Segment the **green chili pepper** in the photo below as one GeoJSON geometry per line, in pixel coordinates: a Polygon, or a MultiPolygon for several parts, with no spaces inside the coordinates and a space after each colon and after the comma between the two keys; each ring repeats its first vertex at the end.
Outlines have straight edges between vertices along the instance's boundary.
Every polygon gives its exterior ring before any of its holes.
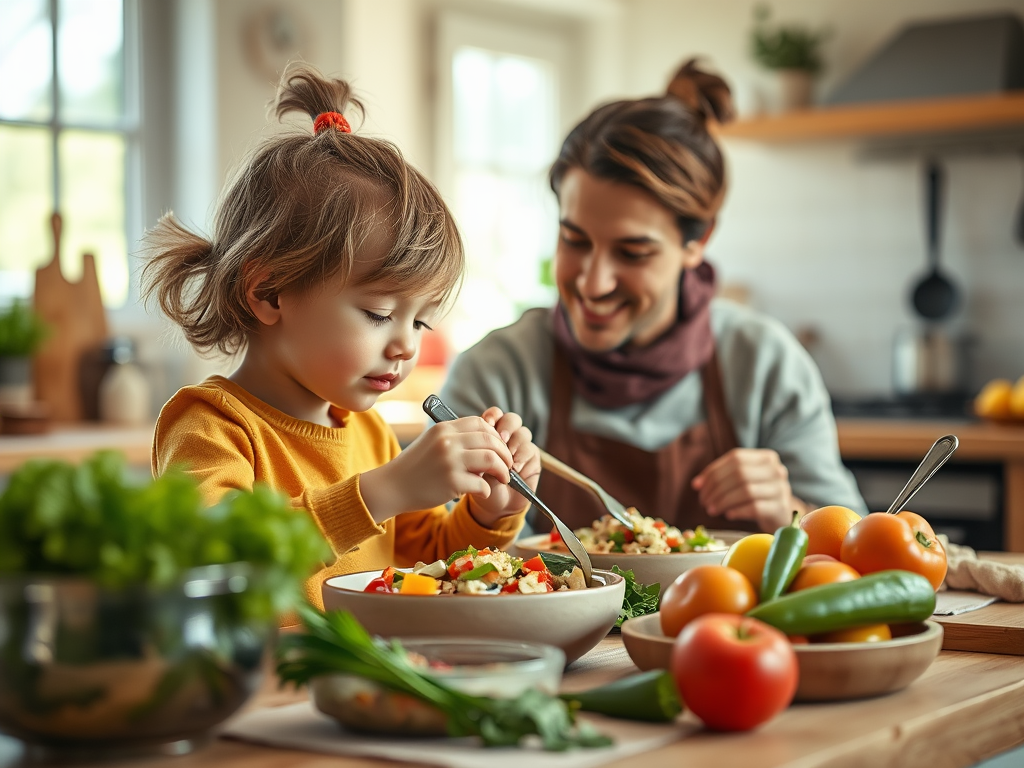
{"type": "Polygon", "coordinates": [[[662,670],[651,670],[638,674],[632,675],[586,691],[563,694],[559,697],[577,706],[581,709],[620,718],[656,722],[668,722],[674,720],[683,708],[674,680],[669,672],[662,670]]]}
{"type": "Polygon", "coordinates": [[[860,626],[917,621],[930,618],[935,606],[935,594],[930,582],[920,574],[899,570],[889,570],[870,574],[850,581],[820,585],[786,595],[754,607],[746,615],[762,620],[789,635],[812,635],[860,626]]]}
{"type": "Polygon", "coordinates": [[[764,603],[776,599],[788,589],[801,566],[808,547],[808,536],[799,526],[799,513],[794,511],[792,522],[776,531],[766,559],[761,579],[760,594],[760,602],[764,603]]]}

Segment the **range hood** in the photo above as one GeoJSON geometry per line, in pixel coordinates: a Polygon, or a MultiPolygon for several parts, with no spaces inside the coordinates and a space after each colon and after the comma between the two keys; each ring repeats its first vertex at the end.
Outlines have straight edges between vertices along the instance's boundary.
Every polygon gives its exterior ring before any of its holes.
{"type": "Polygon", "coordinates": [[[824,103],[831,105],[1000,93],[1024,88],[1024,25],[1019,17],[1010,12],[912,23],[900,30],[859,68],[824,99],[824,103]]]}

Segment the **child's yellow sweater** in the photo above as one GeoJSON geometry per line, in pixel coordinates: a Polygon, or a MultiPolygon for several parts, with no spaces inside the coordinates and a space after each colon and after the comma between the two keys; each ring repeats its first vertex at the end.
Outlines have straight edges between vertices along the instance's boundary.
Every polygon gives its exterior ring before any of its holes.
{"type": "Polygon", "coordinates": [[[293,418],[269,406],[226,378],[213,376],[201,384],[180,389],[162,409],[156,425],[152,458],[153,473],[160,474],[173,465],[183,465],[198,480],[205,500],[212,504],[230,489],[251,489],[255,482],[264,482],[289,496],[297,507],[308,509],[338,557],[335,563],[324,568],[306,582],[306,593],[312,604],[322,608],[321,583],[328,576],[383,568],[389,565],[408,566],[419,560],[431,562],[469,545],[503,547],[512,542],[523,523],[525,512],[501,519],[498,529],[484,528],[471,516],[464,496],[450,513],[445,506],[399,515],[378,525],[371,516],[360,493],[359,474],[376,468],[397,456],[401,449],[391,428],[374,412],[351,412],[332,407],[331,414],[341,426],[335,429],[293,418]]]}

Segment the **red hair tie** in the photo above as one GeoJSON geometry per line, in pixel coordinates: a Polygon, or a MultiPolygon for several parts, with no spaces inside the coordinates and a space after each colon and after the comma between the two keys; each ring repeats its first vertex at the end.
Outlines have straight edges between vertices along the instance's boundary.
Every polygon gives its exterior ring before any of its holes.
{"type": "Polygon", "coordinates": [[[313,125],[314,134],[318,134],[328,127],[332,127],[344,133],[351,133],[351,128],[349,123],[342,114],[334,111],[329,111],[320,114],[316,118],[313,125]]]}

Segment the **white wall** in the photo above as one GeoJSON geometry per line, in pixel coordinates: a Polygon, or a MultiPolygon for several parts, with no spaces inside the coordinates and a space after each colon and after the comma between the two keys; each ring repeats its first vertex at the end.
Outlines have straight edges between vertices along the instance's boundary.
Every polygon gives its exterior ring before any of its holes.
{"type": "MultiPolygon", "coordinates": [[[[783,320],[791,328],[814,326],[821,336],[814,353],[832,391],[844,394],[885,393],[890,389],[892,340],[898,328],[916,325],[907,296],[926,267],[923,173],[919,160],[911,157],[887,161],[859,159],[861,143],[850,140],[772,146],[734,140],[725,143],[732,187],[707,252],[725,281],[745,283],[751,290],[752,304],[783,320]]],[[[1017,154],[955,156],[946,160],[947,190],[942,237],[942,260],[965,294],[965,304],[952,325],[977,337],[971,381],[976,386],[995,375],[1014,377],[1024,374],[1024,250],[1011,239],[1017,207],[1024,194],[1024,168],[1017,154]]],[[[747,45],[754,3],[749,0],[627,0],[625,56],[627,91],[636,95],[662,91],[674,68],[691,55],[700,54],[732,83],[740,109],[750,110],[770,86],[766,75],[748,58],[747,45]]],[[[818,85],[819,96],[831,89],[907,20],[1011,10],[1024,16],[1024,1],[990,2],[983,0],[772,0],[773,19],[833,29],[825,48],[827,67],[818,85]]]]}
{"type": "MultiPolygon", "coordinates": [[[[915,324],[907,296],[925,267],[923,172],[916,159],[864,162],[856,141],[833,141],[791,146],[732,141],[727,143],[731,189],[708,252],[726,282],[747,284],[752,304],[780,318],[793,329],[814,326],[821,338],[814,352],[830,387],[839,394],[884,393],[890,388],[892,339],[899,328],[915,324]]],[[[432,175],[432,18],[436,8],[453,6],[491,14],[551,14],[580,26],[587,78],[581,87],[584,106],[611,98],[661,92],[674,68],[689,55],[701,54],[733,84],[740,108],[749,110],[770,82],[746,54],[754,0],[401,0],[281,0],[303,26],[309,43],[302,56],[326,72],[349,77],[366,100],[369,117],[366,131],[394,140],[417,166],[432,175]]],[[[1011,238],[1015,212],[1024,193],[1024,169],[1018,155],[951,157],[946,164],[948,185],[942,239],[943,262],[967,296],[955,325],[977,335],[975,386],[995,375],[1016,377],[1024,371],[1024,252],[1011,238]]],[[[774,19],[832,28],[819,92],[825,93],[909,19],[1010,9],[1024,16],[1024,0],[857,0],[773,0],[774,19]]],[[[211,7],[216,51],[216,171],[219,183],[267,128],[266,103],[274,96],[271,80],[254,72],[247,62],[241,35],[247,18],[270,3],[261,0],[179,0],[211,7]]],[[[185,374],[193,378],[208,369],[197,368],[185,374]]]]}

